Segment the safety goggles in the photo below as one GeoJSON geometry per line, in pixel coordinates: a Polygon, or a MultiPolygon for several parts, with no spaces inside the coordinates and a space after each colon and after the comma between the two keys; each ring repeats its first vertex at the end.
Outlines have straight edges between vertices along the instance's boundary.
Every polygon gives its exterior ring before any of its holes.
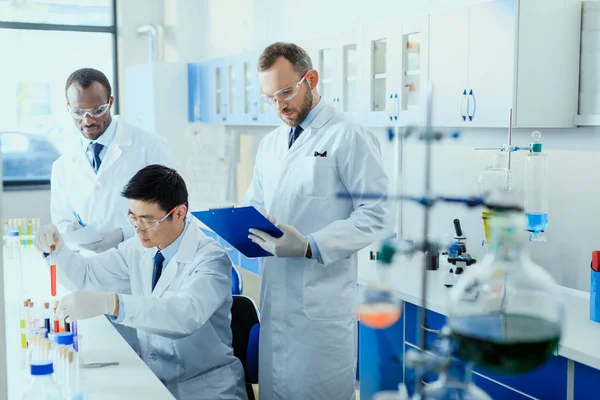
{"type": "Polygon", "coordinates": [[[145,231],[153,229],[157,227],[164,221],[174,212],[177,207],[175,207],[170,211],[162,218],[157,220],[153,220],[149,221],[144,218],[140,218],[135,216],[129,210],[127,217],[128,222],[133,228],[141,231],[145,231]]]}
{"type": "Polygon", "coordinates": [[[283,102],[287,102],[293,99],[298,93],[302,84],[308,75],[312,70],[308,70],[303,76],[301,80],[294,85],[283,89],[279,90],[272,95],[262,94],[261,99],[266,103],[273,105],[277,101],[283,102]]]}
{"type": "Polygon", "coordinates": [[[79,120],[83,120],[88,114],[92,119],[96,119],[102,117],[109,110],[110,106],[110,102],[93,108],[85,109],[72,107],[67,103],[67,108],[72,117],[79,120]]]}

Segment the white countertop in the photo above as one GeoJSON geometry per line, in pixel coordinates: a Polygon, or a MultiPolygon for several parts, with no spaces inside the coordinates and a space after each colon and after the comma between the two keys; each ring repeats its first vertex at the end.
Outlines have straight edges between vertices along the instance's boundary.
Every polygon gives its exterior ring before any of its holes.
{"type": "MultiPolygon", "coordinates": [[[[558,349],[558,355],[600,370],[600,324],[589,320],[589,293],[562,287],[565,303],[565,323],[558,349]]],[[[404,301],[420,306],[422,305],[422,292],[421,288],[422,262],[405,262],[395,262],[389,272],[389,281],[396,294],[404,301]]],[[[427,271],[428,279],[426,309],[445,315],[449,315],[447,309],[449,288],[446,288],[443,284],[445,269],[440,269],[436,271],[427,271]]],[[[359,253],[358,283],[364,285],[371,280],[375,279],[375,262],[368,259],[368,250],[364,250],[359,253]]]]}
{"type": "MultiPolygon", "coordinates": [[[[81,369],[80,374],[81,384],[86,400],[107,399],[113,400],[124,399],[175,399],[167,389],[139,357],[105,317],[101,316],[90,320],[79,321],[78,326],[82,341],[81,353],[84,363],[109,362],[118,361],[120,365],[94,369],[81,369]]],[[[20,291],[18,270],[4,262],[4,275],[6,306],[6,321],[8,360],[8,386],[9,400],[20,400],[29,377],[24,368],[24,350],[20,348],[19,313],[19,305],[23,300],[20,291]]],[[[49,294],[49,273],[45,270],[43,262],[37,253],[26,248],[22,253],[24,265],[28,274],[27,284],[30,292],[38,296],[40,302],[53,300],[49,294]]],[[[58,285],[58,299],[68,292],[58,285]]]]}

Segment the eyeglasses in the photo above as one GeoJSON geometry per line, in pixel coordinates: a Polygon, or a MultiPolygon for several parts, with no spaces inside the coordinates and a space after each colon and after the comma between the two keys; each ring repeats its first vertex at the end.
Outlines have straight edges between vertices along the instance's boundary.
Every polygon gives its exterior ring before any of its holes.
{"type": "Polygon", "coordinates": [[[173,213],[177,207],[175,207],[166,214],[163,218],[156,220],[149,221],[143,218],[139,218],[135,216],[129,210],[127,217],[128,222],[133,228],[141,231],[145,231],[153,229],[157,227],[173,213]]]}
{"type": "Polygon", "coordinates": [[[91,118],[96,119],[102,117],[109,110],[110,102],[93,108],[85,109],[72,107],[67,103],[67,108],[72,117],[79,120],[82,120],[89,114],[91,118]]]}
{"type": "Polygon", "coordinates": [[[266,103],[273,105],[276,101],[285,102],[292,100],[298,93],[302,83],[308,75],[312,70],[308,70],[303,76],[301,80],[294,85],[283,89],[279,90],[272,95],[262,94],[261,99],[266,103]]]}

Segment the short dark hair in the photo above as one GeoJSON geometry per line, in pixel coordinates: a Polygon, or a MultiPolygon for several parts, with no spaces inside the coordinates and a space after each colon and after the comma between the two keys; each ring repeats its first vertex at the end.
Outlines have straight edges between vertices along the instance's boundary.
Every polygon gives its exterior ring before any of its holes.
{"type": "Polygon", "coordinates": [[[81,87],[85,88],[89,88],[93,82],[98,82],[106,88],[108,95],[109,100],[112,92],[111,86],[105,74],[98,70],[91,68],[83,68],[77,70],[70,75],[67,80],[65,88],[65,95],[70,87],[74,83],[78,83],[81,87]]]}
{"type": "Polygon", "coordinates": [[[156,203],[163,211],[168,212],[180,205],[184,204],[188,209],[188,192],[185,182],[178,172],[172,169],[162,165],[149,165],[137,172],[126,185],[122,192],[122,196],[130,200],[137,200],[152,203],[156,203]]]}
{"type": "Polygon", "coordinates": [[[259,58],[258,65],[258,71],[261,72],[270,69],[279,57],[283,57],[289,61],[294,66],[294,70],[301,76],[313,68],[311,59],[307,52],[304,49],[297,45],[292,43],[277,42],[270,45],[264,49],[259,58]]]}

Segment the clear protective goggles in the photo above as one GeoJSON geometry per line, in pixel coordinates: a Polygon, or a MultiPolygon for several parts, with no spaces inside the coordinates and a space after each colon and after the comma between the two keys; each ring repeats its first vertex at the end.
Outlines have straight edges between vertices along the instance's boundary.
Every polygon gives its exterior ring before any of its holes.
{"type": "Polygon", "coordinates": [[[83,120],[88,114],[92,119],[96,119],[102,117],[109,110],[110,106],[110,102],[93,108],[85,109],[72,107],[67,103],[67,108],[72,117],[79,120],[83,120]]]}
{"type": "Polygon", "coordinates": [[[146,231],[157,227],[164,221],[174,212],[177,207],[175,207],[170,211],[162,218],[157,220],[153,220],[149,221],[144,218],[140,218],[132,214],[131,211],[128,212],[127,217],[128,223],[135,229],[142,231],[146,231]]]}
{"type": "Polygon", "coordinates": [[[273,105],[277,101],[283,102],[287,102],[293,99],[298,93],[302,84],[308,75],[312,70],[308,70],[303,76],[301,80],[294,85],[283,89],[279,90],[272,95],[262,94],[261,99],[266,103],[273,105]]]}

